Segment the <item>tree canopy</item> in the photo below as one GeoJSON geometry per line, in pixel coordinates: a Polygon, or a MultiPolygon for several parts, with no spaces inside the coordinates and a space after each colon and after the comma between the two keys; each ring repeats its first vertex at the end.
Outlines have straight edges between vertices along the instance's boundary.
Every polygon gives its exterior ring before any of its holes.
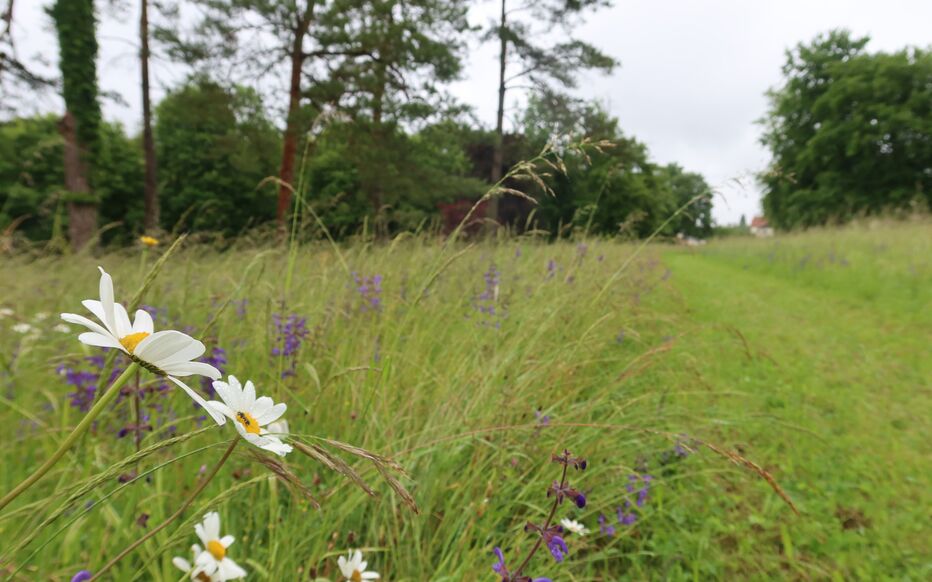
{"type": "Polygon", "coordinates": [[[764,121],[763,143],[772,151],[772,167],[760,177],[766,191],[763,203],[767,215],[775,226],[785,228],[823,224],[829,221],[842,221],[859,214],[877,212],[932,203],[932,52],[910,48],[893,53],[867,53],[868,37],[854,38],[846,31],[834,31],[789,51],[783,70],[784,84],[770,93],[770,109],[764,121]]]}

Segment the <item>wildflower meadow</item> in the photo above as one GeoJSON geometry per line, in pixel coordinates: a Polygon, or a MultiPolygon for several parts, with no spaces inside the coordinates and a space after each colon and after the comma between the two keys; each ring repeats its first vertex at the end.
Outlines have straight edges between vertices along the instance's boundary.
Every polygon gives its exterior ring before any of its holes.
{"type": "Polygon", "coordinates": [[[854,226],[766,240],[726,239],[699,249],[593,240],[544,244],[529,236],[452,244],[423,235],[383,243],[260,245],[246,241],[222,250],[181,239],[94,256],[4,258],[1,337],[2,571],[9,580],[565,580],[752,578],[757,579],[923,577],[929,553],[920,508],[929,506],[927,435],[932,241],[927,221],[854,226]]]}

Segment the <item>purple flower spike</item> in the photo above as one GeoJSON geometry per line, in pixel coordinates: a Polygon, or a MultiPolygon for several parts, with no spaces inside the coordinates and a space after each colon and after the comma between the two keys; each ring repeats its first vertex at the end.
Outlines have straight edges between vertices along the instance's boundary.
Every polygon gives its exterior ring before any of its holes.
{"type": "Polygon", "coordinates": [[[551,535],[547,541],[547,546],[552,555],[557,562],[562,562],[566,554],[568,554],[568,548],[562,537],[558,535],[551,535]]]}
{"type": "Polygon", "coordinates": [[[495,547],[493,551],[498,559],[498,562],[492,566],[493,571],[503,577],[503,581],[507,579],[508,572],[505,563],[505,559],[502,551],[500,547],[495,547]]]}
{"type": "Polygon", "coordinates": [[[92,573],[87,570],[81,570],[72,577],[71,582],[86,582],[92,578],[92,573]]]}

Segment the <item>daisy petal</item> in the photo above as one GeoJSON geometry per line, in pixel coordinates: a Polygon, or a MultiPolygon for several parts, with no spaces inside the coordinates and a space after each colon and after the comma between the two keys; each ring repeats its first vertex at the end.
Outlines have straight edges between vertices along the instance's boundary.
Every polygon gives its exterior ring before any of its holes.
{"type": "MultiPolygon", "coordinates": [[[[88,299],[81,302],[83,306],[89,310],[100,321],[106,325],[106,318],[104,309],[102,303],[98,300],[94,300],[88,299]]],[[[114,330],[109,330],[113,333],[114,333],[114,330]]]]}
{"type": "Polygon", "coordinates": [[[284,403],[278,403],[273,406],[267,411],[260,415],[256,415],[256,421],[261,425],[266,425],[279,419],[287,410],[287,405],[284,403]]]}
{"type": "Polygon", "coordinates": [[[232,560],[228,558],[224,558],[219,565],[219,574],[223,580],[230,580],[244,578],[247,574],[247,572],[232,560]]]}
{"type": "Polygon", "coordinates": [[[142,340],[136,347],[134,354],[141,359],[154,365],[167,360],[196,340],[187,335],[177,331],[171,330],[164,330],[152,334],[142,340]]]}
{"type": "Polygon", "coordinates": [[[242,404],[247,408],[251,409],[254,404],[256,400],[256,394],[255,387],[251,381],[247,381],[244,386],[242,400],[242,404]]]}
{"type": "Polygon", "coordinates": [[[219,378],[221,375],[218,369],[209,364],[200,362],[182,362],[184,363],[155,364],[167,374],[181,377],[193,375],[199,375],[214,379],[219,378]]]}
{"type": "Polygon", "coordinates": [[[180,557],[174,557],[172,560],[173,565],[177,568],[187,573],[191,571],[192,567],[190,563],[186,560],[180,557]]]}
{"type": "Polygon", "coordinates": [[[150,335],[154,333],[154,324],[151,315],[146,311],[141,309],[136,311],[135,318],[132,328],[133,333],[145,332],[150,335]]]}
{"type": "Polygon", "coordinates": [[[220,538],[220,542],[225,548],[229,548],[233,544],[235,540],[234,536],[230,535],[227,535],[220,538]]]}
{"type": "Polygon", "coordinates": [[[250,410],[251,414],[256,418],[260,425],[263,425],[267,423],[258,420],[259,418],[270,410],[274,406],[274,402],[269,396],[264,396],[257,398],[250,410]]]}
{"type": "Polygon", "coordinates": [[[89,332],[79,334],[78,340],[87,345],[98,347],[102,347],[122,349],[121,344],[109,335],[103,335],[99,333],[89,332]]]}
{"type": "Polygon", "coordinates": [[[225,404],[215,401],[207,401],[207,405],[211,407],[218,412],[231,419],[232,420],[236,420],[235,412],[225,404]]]}
{"type": "Polygon", "coordinates": [[[220,518],[218,512],[210,512],[205,515],[203,523],[205,532],[211,540],[217,540],[220,536],[220,518]]]}
{"type": "MultiPolygon", "coordinates": [[[[206,400],[195,392],[185,384],[173,376],[167,376],[167,378],[184,390],[190,397],[206,411],[217,424],[221,426],[225,424],[226,420],[223,414],[218,412],[209,406],[206,400]]],[[[206,545],[206,541],[202,540],[206,545]]]]}
{"type": "Polygon", "coordinates": [[[114,295],[112,278],[102,267],[98,267],[101,273],[101,277],[99,285],[100,300],[104,317],[103,321],[106,327],[115,333],[117,329],[115,322],[114,311],[114,295]]]}
{"type": "Polygon", "coordinates": [[[132,326],[129,319],[128,314],[124,306],[119,303],[114,303],[114,314],[116,325],[116,335],[120,338],[122,338],[133,333],[132,326]]]}
{"type": "Polygon", "coordinates": [[[81,325],[92,331],[101,335],[114,336],[109,331],[102,326],[83,316],[69,313],[62,313],[61,316],[62,320],[74,324],[81,325]]]}

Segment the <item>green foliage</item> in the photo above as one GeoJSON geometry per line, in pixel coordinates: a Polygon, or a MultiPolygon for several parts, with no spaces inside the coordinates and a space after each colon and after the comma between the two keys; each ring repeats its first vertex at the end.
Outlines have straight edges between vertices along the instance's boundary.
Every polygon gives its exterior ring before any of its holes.
{"type": "MultiPolygon", "coordinates": [[[[6,228],[16,220],[22,219],[16,231],[33,240],[46,240],[51,237],[57,220],[63,225],[67,220],[62,205],[66,200],[62,162],[63,156],[63,142],[58,130],[59,119],[52,115],[28,118],[20,118],[0,124],[0,229],[6,228]]],[[[99,211],[104,223],[121,222],[126,228],[109,230],[103,235],[106,241],[117,240],[126,242],[140,228],[142,213],[142,161],[138,143],[127,137],[119,124],[104,123],[100,128],[100,137],[95,160],[97,186],[95,199],[101,202],[99,211]]]]}
{"type": "Polygon", "coordinates": [[[788,53],[783,72],[787,82],[770,93],[771,108],[765,120],[766,132],[762,142],[772,151],[772,169],[760,177],[765,187],[764,209],[774,225],[784,228],[822,224],[831,220],[845,220],[857,215],[932,203],[932,52],[912,48],[893,53],[865,53],[868,38],[853,38],[845,31],[834,31],[788,53]]]}
{"type": "MultiPolygon", "coordinates": [[[[619,129],[617,119],[611,117],[600,105],[567,98],[557,93],[546,93],[541,97],[532,97],[524,118],[524,127],[530,150],[539,149],[549,140],[566,140],[586,136],[594,141],[608,140],[614,143],[614,147],[590,153],[588,160],[578,156],[567,157],[565,172],[552,171],[551,183],[555,196],[539,195],[538,225],[554,235],[577,231],[614,236],[645,237],[652,233],[705,184],[700,176],[661,168],[650,160],[647,147],[633,138],[627,137],[619,129]]],[[[684,221],[667,225],[662,234],[673,235],[685,226],[684,221]]],[[[703,207],[706,218],[711,209],[703,207]]]]}
{"type": "Polygon", "coordinates": [[[60,67],[62,74],[62,92],[67,109],[75,117],[78,142],[88,161],[94,163],[98,145],[98,133],[102,118],[98,97],[96,62],[98,47],[95,30],[96,24],[93,0],[57,0],[48,11],[54,21],[58,36],[60,52],[60,67]]]}
{"type": "Polygon", "coordinates": [[[712,233],[712,193],[709,185],[701,174],[686,171],[677,164],[669,164],[659,169],[660,173],[666,184],[666,188],[672,193],[673,203],[676,209],[685,208],[681,213],[671,224],[673,231],[697,238],[708,238],[712,233]]]}
{"type": "Polygon", "coordinates": [[[354,117],[365,116],[377,123],[384,119],[397,121],[434,116],[442,112],[442,93],[439,86],[458,77],[462,67],[462,54],[469,25],[466,17],[468,1],[460,0],[415,0],[411,1],[387,0],[339,0],[330,4],[315,24],[315,37],[332,62],[328,82],[312,84],[307,93],[313,103],[335,103],[354,117]]]}
{"type": "Polygon", "coordinates": [[[463,149],[472,132],[453,122],[441,122],[410,135],[393,124],[375,125],[369,122],[359,121],[353,123],[337,123],[329,125],[313,144],[313,153],[308,164],[307,198],[335,236],[343,236],[355,233],[365,224],[372,226],[382,235],[429,225],[437,217],[437,203],[458,198],[477,198],[486,187],[479,181],[468,176],[471,167],[463,149]]]}
{"type": "Polygon", "coordinates": [[[221,231],[228,234],[236,234],[251,226],[262,224],[274,217],[274,185],[259,186],[263,180],[276,174],[280,153],[280,134],[269,120],[256,93],[243,87],[229,90],[203,78],[196,78],[166,96],[156,109],[155,139],[159,162],[162,226],[170,230],[181,221],[185,229],[221,231]]]}

